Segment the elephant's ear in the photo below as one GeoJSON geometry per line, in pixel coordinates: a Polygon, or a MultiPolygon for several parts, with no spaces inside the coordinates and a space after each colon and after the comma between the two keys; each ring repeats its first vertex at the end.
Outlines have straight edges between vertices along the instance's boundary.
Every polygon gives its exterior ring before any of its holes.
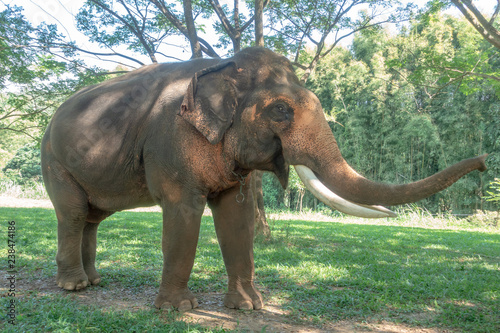
{"type": "Polygon", "coordinates": [[[237,104],[236,91],[234,78],[237,71],[236,63],[232,62],[226,62],[205,69],[196,73],[193,78],[188,88],[181,106],[180,115],[191,124],[195,127],[213,144],[220,142],[225,132],[231,125],[237,104]]]}

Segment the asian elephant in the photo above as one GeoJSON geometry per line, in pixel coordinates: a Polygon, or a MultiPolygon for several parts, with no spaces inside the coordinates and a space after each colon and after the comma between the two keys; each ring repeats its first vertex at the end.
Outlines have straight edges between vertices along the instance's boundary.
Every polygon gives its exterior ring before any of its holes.
{"type": "Polygon", "coordinates": [[[218,239],[228,275],[228,288],[224,303],[228,308],[259,309],[263,306],[262,296],[254,285],[254,261],[253,254],[254,208],[249,182],[252,170],[271,171],[277,176],[283,187],[287,186],[290,165],[294,165],[308,188],[325,203],[347,213],[368,217],[394,216],[393,212],[379,205],[395,205],[417,201],[442,190],[473,170],[485,171],[485,155],[462,161],[426,179],[409,184],[393,185],[371,182],[354,171],[342,157],[317,97],[299,83],[289,60],[264,48],[248,48],[227,59],[198,59],[176,63],[150,65],[79,91],[61,105],[52,118],[42,141],[42,166],[45,185],[56,212],[58,222],[57,285],[68,290],[78,290],[100,282],[101,278],[95,267],[97,229],[100,222],[115,212],[141,206],[161,205],[163,213],[162,249],[164,258],[162,280],[154,306],[185,310],[198,307],[197,300],[187,287],[194,261],[201,219],[206,203],[211,208],[218,239]]]}

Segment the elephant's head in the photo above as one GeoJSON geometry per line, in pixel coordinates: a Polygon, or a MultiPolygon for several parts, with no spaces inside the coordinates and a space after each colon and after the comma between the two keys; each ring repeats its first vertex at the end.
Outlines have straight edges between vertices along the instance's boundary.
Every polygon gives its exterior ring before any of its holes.
{"type": "Polygon", "coordinates": [[[464,175],[474,170],[484,171],[486,155],[462,161],[430,177],[410,184],[394,185],[373,182],[360,175],[348,165],[341,155],[335,139],[325,118],[319,100],[313,93],[302,86],[295,75],[290,62],[285,58],[263,48],[249,48],[238,53],[232,58],[196,74],[191,83],[184,99],[180,114],[200,131],[213,145],[222,142],[230,151],[239,168],[250,170],[257,169],[275,172],[284,188],[287,183],[289,165],[294,165],[300,177],[313,194],[328,205],[349,214],[365,217],[388,217],[396,214],[379,205],[395,205],[417,201],[445,189],[464,175]]]}

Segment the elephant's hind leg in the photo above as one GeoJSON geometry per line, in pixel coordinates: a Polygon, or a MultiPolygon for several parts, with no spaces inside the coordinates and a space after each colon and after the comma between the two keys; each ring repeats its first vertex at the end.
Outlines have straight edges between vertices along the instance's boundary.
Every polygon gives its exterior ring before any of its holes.
{"type": "Polygon", "coordinates": [[[88,277],[88,281],[93,285],[100,284],[101,278],[96,269],[95,264],[97,241],[97,231],[101,221],[113,214],[113,212],[106,212],[91,207],[87,215],[85,226],[83,230],[82,245],[82,259],[84,270],[88,277]]]}
{"type": "Polygon", "coordinates": [[[88,277],[89,282],[94,285],[99,284],[101,280],[101,278],[97,271],[95,267],[96,248],[97,242],[97,231],[99,224],[86,222],[83,230],[82,247],[82,259],[84,270],[88,277]]]}
{"type": "Polygon", "coordinates": [[[88,277],[84,270],[82,258],[82,240],[89,208],[86,194],[69,172],[56,161],[53,161],[49,164],[43,163],[43,171],[44,181],[49,195],[54,206],[58,222],[58,249],[56,257],[58,268],[56,280],[59,287],[68,290],[76,290],[84,288],[88,285],[88,277]]]}
{"type": "Polygon", "coordinates": [[[56,257],[56,261],[58,266],[58,271],[56,280],[59,287],[69,290],[76,290],[84,288],[88,285],[88,277],[84,270],[82,258],[82,238],[84,233],[86,213],[86,209],[82,207],[67,210],[55,208],[58,216],[58,249],[56,257]]]}

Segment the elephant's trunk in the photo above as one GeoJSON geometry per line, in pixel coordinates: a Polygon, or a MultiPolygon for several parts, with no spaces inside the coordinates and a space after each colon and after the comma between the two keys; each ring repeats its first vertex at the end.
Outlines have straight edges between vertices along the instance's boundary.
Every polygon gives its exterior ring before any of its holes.
{"type": "MultiPolygon", "coordinates": [[[[327,123],[323,120],[319,131],[316,121],[315,131],[308,126],[296,129],[286,142],[284,149],[285,157],[290,164],[297,165],[304,165],[311,169],[320,181],[330,190],[342,198],[357,204],[368,205],[396,205],[419,201],[446,188],[468,173],[475,170],[482,171],[486,170],[485,160],[488,155],[483,155],[478,157],[464,160],[420,181],[406,184],[396,185],[380,183],[369,180],[359,174],[343,159],[334,137],[327,123]],[[312,143],[312,146],[306,146],[312,143]]],[[[309,122],[310,126],[315,122],[309,122]]]]}
{"type": "Polygon", "coordinates": [[[449,167],[433,175],[422,180],[406,184],[396,185],[379,183],[371,181],[361,176],[350,167],[344,160],[337,165],[328,168],[335,171],[322,170],[318,170],[317,175],[321,182],[334,192],[343,198],[357,203],[369,205],[397,205],[408,203],[415,202],[430,196],[448,187],[469,172],[476,170],[482,171],[486,170],[485,161],[486,155],[464,160],[449,167]]]}
{"type": "Polygon", "coordinates": [[[350,215],[368,218],[396,217],[397,214],[382,206],[370,205],[362,205],[354,203],[344,199],[333,192],[329,189],[319,180],[311,169],[303,165],[295,165],[296,172],[305,185],[307,189],[313,193],[313,195],[328,206],[350,215]]]}

